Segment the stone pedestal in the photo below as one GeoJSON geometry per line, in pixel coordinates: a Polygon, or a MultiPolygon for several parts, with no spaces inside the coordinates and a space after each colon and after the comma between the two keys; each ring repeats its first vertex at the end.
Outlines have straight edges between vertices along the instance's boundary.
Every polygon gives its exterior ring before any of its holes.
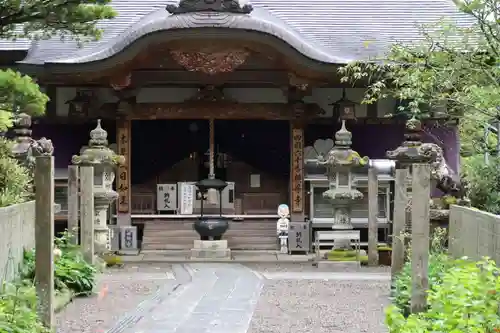
{"type": "Polygon", "coordinates": [[[191,250],[191,259],[231,259],[231,251],[228,247],[227,240],[218,240],[216,241],[212,240],[208,241],[200,240],[194,240],[194,246],[191,250]]]}

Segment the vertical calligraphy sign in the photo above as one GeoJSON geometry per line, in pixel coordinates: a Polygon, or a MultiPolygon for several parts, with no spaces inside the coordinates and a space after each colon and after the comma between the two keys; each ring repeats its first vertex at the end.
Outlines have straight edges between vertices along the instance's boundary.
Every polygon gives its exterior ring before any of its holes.
{"type": "Polygon", "coordinates": [[[302,213],[304,210],[304,161],[303,157],[304,139],[303,128],[292,128],[291,147],[291,205],[293,213],[302,213]]]}
{"type": "Polygon", "coordinates": [[[118,121],[117,136],[117,140],[118,154],[125,156],[125,163],[118,168],[117,185],[118,198],[117,203],[117,209],[118,213],[130,213],[130,145],[131,133],[130,120],[122,120],[118,121]]]}

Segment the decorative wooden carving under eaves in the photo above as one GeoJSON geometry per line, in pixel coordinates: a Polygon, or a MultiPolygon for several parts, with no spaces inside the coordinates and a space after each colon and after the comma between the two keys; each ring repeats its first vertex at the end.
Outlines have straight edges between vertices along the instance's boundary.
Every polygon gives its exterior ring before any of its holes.
{"type": "Polygon", "coordinates": [[[170,52],[173,59],[188,71],[200,72],[209,75],[215,75],[221,73],[225,73],[232,72],[244,63],[249,56],[249,52],[243,48],[228,48],[212,45],[205,45],[195,49],[175,49],[170,52]]]}
{"type": "Polygon", "coordinates": [[[252,12],[253,8],[250,4],[241,5],[239,0],[180,0],[179,5],[167,5],[166,10],[171,14],[177,14],[197,12],[221,12],[226,13],[249,14],[252,12]]]}

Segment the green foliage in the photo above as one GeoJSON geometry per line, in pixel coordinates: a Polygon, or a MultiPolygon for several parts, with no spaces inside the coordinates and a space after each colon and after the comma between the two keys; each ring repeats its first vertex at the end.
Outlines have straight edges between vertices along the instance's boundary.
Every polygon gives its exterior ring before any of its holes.
{"type": "Polygon", "coordinates": [[[48,333],[51,331],[44,328],[38,318],[36,309],[37,303],[37,299],[35,287],[32,284],[24,283],[13,284],[5,283],[0,293],[0,333],[48,333]]]}
{"type": "MultiPolygon", "coordinates": [[[[61,256],[55,257],[55,287],[57,290],[68,289],[72,290],[76,295],[87,295],[92,293],[96,285],[96,279],[97,270],[91,265],[86,262],[83,257],[79,247],[70,243],[69,240],[71,236],[68,232],[61,237],[57,238],[55,242],[56,248],[61,251],[61,256]]],[[[25,259],[21,274],[24,279],[34,280],[35,274],[35,251],[25,251],[25,259]]]]}
{"type": "Polygon", "coordinates": [[[499,170],[500,166],[500,159],[498,158],[491,157],[488,164],[484,163],[484,157],[481,155],[475,155],[463,160],[462,167],[463,177],[467,180],[468,196],[471,201],[472,206],[476,208],[496,214],[500,214],[500,174],[499,170]]]}
{"type": "Polygon", "coordinates": [[[390,333],[429,333],[498,332],[500,328],[500,316],[499,312],[500,294],[500,272],[493,261],[486,259],[478,263],[471,262],[464,260],[456,260],[443,275],[439,284],[431,285],[428,297],[429,310],[420,314],[412,314],[406,319],[401,310],[395,305],[390,306],[386,311],[386,320],[390,333]]]}
{"type": "MultiPolygon", "coordinates": [[[[445,249],[446,231],[444,228],[436,228],[433,232],[431,242],[429,261],[428,277],[429,279],[429,286],[437,285],[441,283],[444,273],[453,265],[453,261],[448,256],[445,249]]],[[[411,251],[408,251],[408,259],[405,263],[402,270],[395,280],[392,286],[392,295],[391,299],[393,304],[397,307],[404,316],[409,315],[410,311],[411,289],[412,284],[411,251]]]]}
{"type": "MultiPolygon", "coordinates": [[[[393,284],[392,295],[391,299],[393,304],[399,309],[404,316],[408,316],[410,313],[411,287],[412,283],[412,275],[411,262],[407,261],[402,270],[393,284]]],[[[428,269],[429,286],[435,286],[441,283],[445,273],[454,264],[445,253],[434,253],[429,255],[429,271],[428,269]]]]}
{"type": "Polygon", "coordinates": [[[24,202],[30,196],[30,189],[31,173],[23,166],[18,163],[17,160],[12,157],[11,148],[11,142],[4,138],[0,138],[0,207],[3,207],[24,202]]]}
{"type": "MultiPolygon", "coordinates": [[[[78,44],[86,41],[99,39],[102,33],[96,24],[100,20],[113,18],[116,14],[109,4],[112,0],[27,0],[23,1],[13,0],[5,0],[0,3],[0,38],[9,39],[28,38],[34,40],[45,39],[53,37],[58,37],[62,39],[74,39],[78,44]]],[[[42,115],[45,111],[46,104],[49,99],[45,94],[41,92],[37,83],[30,77],[9,69],[0,71],[0,131],[4,131],[12,125],[13,110],[21,110],[31,115],[42,115]]]]}
{"type": "Polygon", "coordinates": [[[100,38],[102,32],[96,25],[96,20],[109,19],[114,18],[116,14],[109,4],[112,0],[30,0],[22,1],[12,0],[2,1],[0,8],[0,20],[1,24],[0,31],[0,37],[12,39],[22,38],[39,39],[45,39],[54,36],[59,36],[64,39],[67,38],[73,38],[78,41],[93,40],[100,38]]]}
{"type": "Polygon", "coordinates": [[[421,31],[423,39],[422,43],[408,44],[397,44],[385,55],[370,62],[355,62],[347,65],[339,70],[345,82],[360,81],[369,85],[362,102],[370,104],[382,99],[390,97],[400,102],[394,113],[403,113],[410,117],[425,118],[433,116],[433,111],[439,109],[450,117],[462,119],[461,132],[464,144],[463,153],[469,155],[486,148],[482,135],[484,124],[499,117],[500,93],[500,24],[500,6],[498,0],[456,0],[457,5],[461,11],[470,16],[473,22],[470,26],[455,26],[454,22],[442,21],[435,25],[423,27],[421,31]]]}

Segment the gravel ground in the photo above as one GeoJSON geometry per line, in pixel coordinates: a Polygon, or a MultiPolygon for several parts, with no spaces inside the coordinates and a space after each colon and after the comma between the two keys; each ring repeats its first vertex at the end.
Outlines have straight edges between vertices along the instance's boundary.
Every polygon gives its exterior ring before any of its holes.
{"type": "Polygon", "coordinates": [[[169,280],[163,279],[159,279],[161,273],[171,272],[171,265],[163,264],[141,264],[134,266],[130,265],[123,268],[107,270],[104,274],[99,277],[98,287],[98,291],[107,289],[104,297],[100,298],[96,295],[91,297],[77,298],[62,311],[57,314],[57,333],[101,333],[105,332],[115,324],[123,316],[128,312],[134,310],[138,304],[153,294],[169,280]]]}
{"type": "Polygon", "coordinates": [[[348,267],[340,265],[333,270],[332,268],[319,268],[312,266],[312,263],[264,263],[262,264],[246,264],[246,266],[258,272],[333,272],[356,272],[377,273],[381,273],[390,272],[391,268],[389,266],[369,267],[363,266],[359,267],[348,267]]]}
{"type": "Polygon", "coordinates": [[[388,283],[377,283],[365,281],[349,282],[314,280],[268,280],[263,290],[247,333],[340,333],[358,333],[362,332],[377,333],[386,333],[383,310],[388,303],[389,287],[388,283]]]}

